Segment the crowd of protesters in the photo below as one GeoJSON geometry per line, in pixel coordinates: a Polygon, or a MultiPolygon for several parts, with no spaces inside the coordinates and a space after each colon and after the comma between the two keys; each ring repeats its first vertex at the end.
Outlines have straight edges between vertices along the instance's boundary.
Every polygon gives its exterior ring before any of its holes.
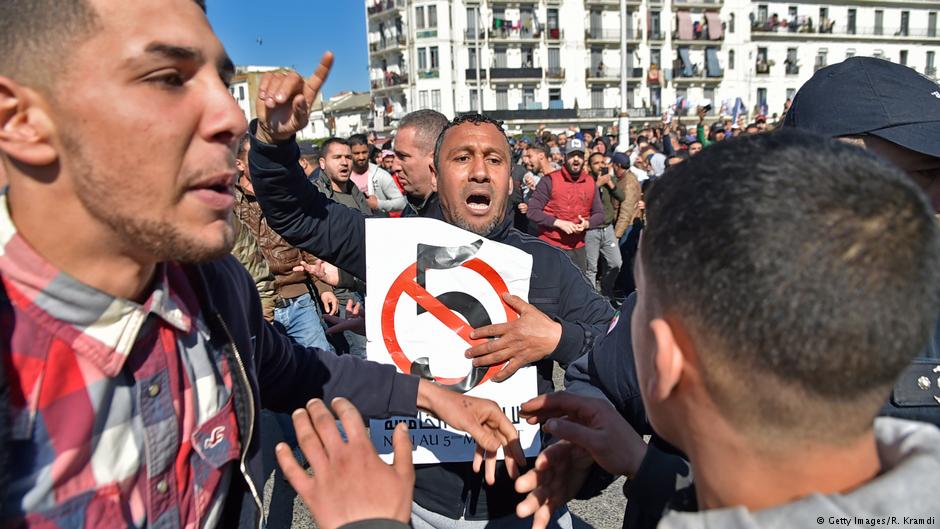
{"type": "Polygon", "coordinates": [[[572,528],[569,500],[594,496],[619,476],[629,477],[624,528],[773,527],[824,525],[936,525],[940,509],[940,321],[940,91],[936,83],[888,61],[857,57],[821,70],[801,88],[781,119],[720,117],[709,125],[707,104],[691,124],[668,112],[660,122],[624,132],[564,125],[509,137],[500,122],[476,113],[450,118],[432,110],[412,111],[381,146],[373,131],[302,147],[295,140],[333,63],[329,52],[310,79],[288,70],[264,74],[250,125],[225,87],[234,70],[197,0],[3,0],[0,14],[0,177],[8,187],[0,197],[0,527],[277,527],[284,512],[263,515],[263,486],[277,466],[273,496],[297,492],[323,529],[572,528]],[[466,354],[476,371],[500,365],[494,384],[534,365],[539,395],[522,406],[527,420],[542,423],[542,454],[526,460],[515,428],[498,405],[365,359],[366,223],[372,217],[436,219],[532,255],[528,301],[506,295],[517,320],[473,329],[466,354]],[[473,462],[412,466],[410,438],[403,424],[394,430],[394,465],[383,464],[372,447],[362,419],[416,414],[421,409],[472,435],[478,446],[473,462]],[[565,390],[552,383],[555,366],[565,369],[565,390]],[[271,451],[271,436],[289,439],[271,451]]]}

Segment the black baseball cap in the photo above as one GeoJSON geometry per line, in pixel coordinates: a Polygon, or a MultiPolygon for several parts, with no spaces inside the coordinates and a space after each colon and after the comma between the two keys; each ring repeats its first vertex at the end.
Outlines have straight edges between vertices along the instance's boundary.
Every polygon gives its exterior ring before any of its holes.
{"type": "Polygon", "coordinates": [[[854,57],[819,70],[798,91],[784,120],[784,126],[806,130],[830,137],[870,134],[911,150],[940,158],[940,85],[910,68],[884,60],[870,57],[854,57]]]}

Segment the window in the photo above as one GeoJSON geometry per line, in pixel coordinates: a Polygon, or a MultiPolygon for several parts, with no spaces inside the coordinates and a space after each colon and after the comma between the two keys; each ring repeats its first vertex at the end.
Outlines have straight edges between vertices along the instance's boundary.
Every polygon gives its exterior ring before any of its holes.
{"type": "Polygon", "coordinates": [[[245,99],[245,95],[244,86],[240,86],[238,87],[239,91],[239,100],[243,100],[245,99]]]}
{"type": "Polygon", "coordinates": [[[768,5],[758,5],[758,13],[757,22],[764,26],[768,20],[768,5]]]}
{"type": "Polygon", "coordinates": [[[928,15],[928,26],[927,31],[929,37],[937,37],[937,12],[930,12],[928,15]]]}
{"type": "Polygon", "coordinates": [[[856,27],[857,9],[848,9],[847,32],[849,34],[856,34],[856,27]]]}
{"type": "Polygon", "coordinates": [[[417,48],[418,64],[418,68],[421,72],[427,70],[427,63],[426,48],[417,48]]]}
{"type": "Polygon", "coordinates": [[[884,10],[875,10],[875,22],[874,35],[883,35],[884,15],[884,10]]]}
{"type": "Polygon", "coordinates": [[[661,50],[657,48],[650,48],[650,64],[660,66],[662,65],[661,60],[661,50]]]}
{"type": "Polygon", "coordinates": [[[767,88],[757,88],[757,97],[758,105],[762,107],[766,105],[767,101],[767,88]]]}
{"type": "Polygon", "coordinates": [[[469,7],[466,9],[467,29],[467,34],[468,38],[475,38],[479,35],[477,31],[478,26],[477,21],[477,12],[476,14],[477,7],[469,7]]]}
{"type": "Polygon", "coordinates": [[[729,33],[735,33],[735,14],[731,13],[729,17],[728,30],[729,33]]]}
{"type": "Polygon", "coordinates": [[[827,7],[820,7],[819,10],[819,19],[820,21],[824,21],[828,20],[828,16],[829,12],[827,7]]]}
{"type": "Polygon", "coordinates": [[[795,96],[796,90],[793,88],[790,88],[786,89],[786,99],[790,101],[792,101],[795,96]]]}
{"type": "Polygon", "coordinates": [[[471,47],[467,49],[468,53],[468,69],[476,69],[477,65],[477,49],[471,47]]]}
{"type": "Polygon", "coordinates": [[[797,55],[797,48],[787,48],[787,57],[785,62],[786,70],[787,75],[799,75],[799,67],[797,55]]]}
{"type": "Polygon", "coordinates": [[[470,89],[470,103],[469,107],[470,111],[475,112],[479,112],[478,104],[478,93],[476,89],[470,89]]]}
{"type": "Polygon", "coordinates": [[[817,53],[815,60],[814,72],[815,71],[827,66],[827,61],[828,49],[820,49],[817,53]]]}
{"type": "Polygon", "coordinates": [[[548,66],[550,70],[555,71],[560,70],[560,48],[554,47],[548,49],[548,66]]]}
{"type": "Polygon", "coordinates": [[[533,108],[535,104],[535,88],[532,86],[523,86],[523,108],[526,109],[533,108]]]}
{"type": "Polygon", "coordinates": [[[604,108],[604,93],[603,88],[599,87],[592,87],[591,92],[591,108],[598,109],[604,108]]]}
{"type": "Polygon", "coordinates": [[[899,55],[899,63],[904,66],[907,66],[908,60],[908,50],[900,50],[899,55]]]}
{"type": "Polygon", "coordinates": [[[430,51],[430,69],[435,70],[439,69],[439,63],[438,48],[437,46],[429,47],[430,51]]]}
{"type": "Polygon", "coordinates": [[[935,56],[935,51],[926,51],[926,64],[925,73],[927,76],[936,77],[935,56]]]}
{"type": "Polygon", "coordinates": [[[427,28],[437,28],[437,5],[428,5],[427,8],[427,28]]]}
{"type": "Polygon", "coordinates": [[[793,20],[793,19],[797,18],[798,12],[797,6],[789,6],[788,9],[788,13],[789,19],[793,20]]]}
{"type": "Polygon", "coordinates": [[[635,89],[633,85],[628,85],[627,92],[627,101],[626,99],[627,108],[634,108],[635,104],[635,89]]]}
{"type": "Polygon", "coordinates": [[[681,99],[682,100],[687,100],[688,98],[688,89],[684,87],[680,87],[682,88],[676,88],[676,97],[677,101],[681,99]]]}
{"type": "Polygon", "coordinates": [[[658,40],[661,40],[661,19],[659,11],[650,11],[650,38],[658,40]]]}
{"type": "Polygon", "coordinates": [[[507,68],[507,58],[506,60],[507,49],[504,47],[498,47],[494,49],[495,56],[494,65],[495,68],[507,68]]]}
{"type": "Polygon", "coordinates": [[[732,71],[735,67],[735,51],[733,50],[729,50],[728,55],[728,69],[732,71]]]}
{"type": "Polygon", "coordinates": [[[710,113],[712,114],[716,113],[718,109],[716,104],[715,95],[715,89],[711,87],[704,88],[704,99],[708,101],[708,103],[712,105],[712,109],[710,113]]]}
{"type": "Polygon", "coordinates": [[[901,23],[899,32],[901,36],[909,36],[909,27],[910,11],[901,11],[901,23]]]}
{"type": "Polygon", "coordinates": [[[509,105],[508,102],[508,92],[507,88],[496,88],[496,100],[497,110],[508,110],[509,105]]]}
{"type": "Polygon", "coordinates": [[[441,111],[441,92],[439,89],[431,90],[431,109],[437,111],[441,111]]]}
{"type": "Polygon", "coordinates": [[[522,47],[522,68],[533,68],[535,63],[534,56],[534,48],[530,46],[522,47]]]}
{"type": "Polygon", "coordinates": [[[419,91],[419,109],[428,109],[428,91],[419,91]]]}
{"type": "Polygon", "coordinates": [[[554,109],[558,109],[563,107],[561,96],[561,88],[549,88],[549,108],[554,109]]]}
{"type": "Polygon", "coordinates": [[[426,29],[425,14],[425,10],[423,6],[419,6],[415,8],[415,21],[416,29],[426,29]]]}

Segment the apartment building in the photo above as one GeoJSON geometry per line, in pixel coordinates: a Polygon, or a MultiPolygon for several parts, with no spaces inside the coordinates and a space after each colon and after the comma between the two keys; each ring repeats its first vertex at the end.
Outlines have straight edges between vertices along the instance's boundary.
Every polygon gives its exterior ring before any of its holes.
{"type": "Polygon", "coordinates": [[[936,24],[940,3],[935,0],[835,0],[831,2],[773,2],[744,0],[593,0],[365,0],[375,129],[388,130],[405,112],[430,107],[448,115],[481,110],[508,123],[511,130],[530,130],[542,123],[555,128],[574,123],[587,127],[611,125],[624,116],[634,121],[657,120],[669,109],[690,115],[699,104],[711,103],[712,113],[779,113],[798,88],[818,68],[854,55],[878,56],[910,66],[930,77],[937,78],[936,57],[940,47],[936,24]]]}

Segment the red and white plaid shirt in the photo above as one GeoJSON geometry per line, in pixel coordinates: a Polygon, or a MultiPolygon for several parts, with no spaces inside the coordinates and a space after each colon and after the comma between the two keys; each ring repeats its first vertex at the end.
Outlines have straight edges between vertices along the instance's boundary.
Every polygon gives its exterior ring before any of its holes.
{"type": "Polygon", "coordinates": [[[182,267],[171,262],[159,265],[151,293],[143,304],[113,297],[81,283],[42,259],[17,232],[9,214],[6,194],[0,198],[0,274],[11,306],[0,311],[0,338],[12,349],[3,357],[10,380],[12,422],[11,469],[0,525],[52,528],[92,527],[209,528],[217,526],[240,447],[232,397],[232,378],[221,351],[211,345],[197,299],[182,267]]]}

